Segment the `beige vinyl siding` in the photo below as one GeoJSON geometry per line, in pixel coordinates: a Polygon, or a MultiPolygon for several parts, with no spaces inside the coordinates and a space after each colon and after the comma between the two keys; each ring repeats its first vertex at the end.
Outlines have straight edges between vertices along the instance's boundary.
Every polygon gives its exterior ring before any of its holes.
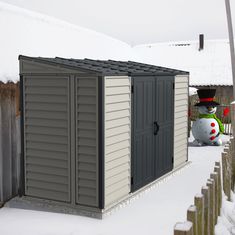
{"type": "Polygon", "coordinates": [[[104,134],[104,151],[105,165],[104,169],[105,185],[105,207],[106,207],[116,202],[129,194],[130,190],[130,169],[131,141],[131,78],[127,76],[118,76],[116,77],[105,77],[104,82],[104,121],[105,125],[104,134]]]}
{"type": "Polygon", "coordinates": [[[24,77],[24,120],[25,128],[24,132],[25,150],[25,194],[31,196],[42,197],[40,198],[51,199],[66,202],[70,201],[70,153],[69,144],[70,140],[69,121],[69,100],[68,96],[69,82],[69,78],[60,76],[28,76],[24,77]]]}
{"type": "Polygon", "coordinates": [[[76,118],[77,122],[76,141],[76,201],[78,204],[91,206],[98,207],[98,141],[98,120],[98,81],[98,77],[76,77],[76,95],[77,99],[76,104],[76,118]]]}
{"type": "Polygon", "coordinates": [[[187,161],[187,151],[188,145],[187,147],[188,129],[188,76],[184,75],[180,75],[175,77],[175,105],[174,126],[174,167],[178,167],[179,166],[187,161]]]}

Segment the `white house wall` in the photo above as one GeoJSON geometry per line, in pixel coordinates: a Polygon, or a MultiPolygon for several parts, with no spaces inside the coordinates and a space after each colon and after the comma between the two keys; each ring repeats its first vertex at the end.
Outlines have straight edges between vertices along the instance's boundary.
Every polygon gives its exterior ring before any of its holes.
{"type": "Polygon", "coordinates": [[[105,194],[105,207],[110,205],[127,196],[130,191],[130,177],[131,165],[130,161],[131,153],[131,78],[127,76],[119,76],[115,77],[105,77],[104,82],[104,121],[105,125],[104,134],[104,162],[105,194]]]}
{"type": "Polygon", "coordinates": [[[187,161],[187,154],[188,128],[188,76],[182,75],[180,76],[176,76],[175,79],[175,107],[174,128],[174,168],[178,167],[179,166],[187,161]]]}

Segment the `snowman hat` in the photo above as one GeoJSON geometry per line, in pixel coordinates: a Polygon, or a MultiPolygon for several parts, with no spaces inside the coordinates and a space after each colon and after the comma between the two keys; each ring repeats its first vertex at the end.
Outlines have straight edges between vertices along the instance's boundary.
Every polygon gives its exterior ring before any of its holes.
{"type": "Polygon", "coordinates": [[[194,105],[197,106],[216,106],[220,105],[220,104],[214,101],[214,97],[216,92],[216,89],[201,89],[197,90],[197,91],[199,98],[200,102],[194,105]]]}

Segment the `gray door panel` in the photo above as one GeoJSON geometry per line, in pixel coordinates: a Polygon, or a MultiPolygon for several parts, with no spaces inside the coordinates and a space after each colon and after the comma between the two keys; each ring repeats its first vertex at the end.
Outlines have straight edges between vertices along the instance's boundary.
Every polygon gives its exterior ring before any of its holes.
{"type": "Polygon", "coordinates": [[[156,90],[156,100],[155,119],[159,126],[159,130],[155,138],[155,151],[156,157],[155,174],[156,178],[157,178],[170,171],[173,167],[173,131],[174,109],[174,91],[173,87],[174,77],[163,77],[158,77],[155,84],[156,90]]]}
{"type": "Polygon", "coordinates": [[[134,92],[132,97],[133,103],[133,108],[132,112],[133,116],[132,133],[133,142],[132,157],[132,192],[151,182],[162,175],[170,171],[173,166],[172,157],[173,159],[173,124],[174,102],[173,77],[135,77],[133,80],[134,92]]]}
{"type": "Polygon", "coordinates": [[[134,103],[133,110],[134,116],[133,129],[134,133],[133,138],[134,143],[133,154],[134,158],[131,159],[133,160],[132,169],[134,182],[133,187],[133,191],[148,183],[152,181],[154,177],[154,169],[153,138],[154,138],[153,133],[154,111],[154,77],[147,79],[143,77],[135,78],[134,85],[134,103]]]}

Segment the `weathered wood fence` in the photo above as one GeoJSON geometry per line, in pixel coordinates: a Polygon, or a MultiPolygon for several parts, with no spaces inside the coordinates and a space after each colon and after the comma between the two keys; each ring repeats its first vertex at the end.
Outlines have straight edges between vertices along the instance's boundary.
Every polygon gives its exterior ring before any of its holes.
{"type": "Polygon", "coordinates": [[[224,150],[222,153],[222,168],[220,162],[215,162],[214,171],[210,174],[210,178],[207,180],[206,185],[201,188],[201,192],[194,197],[194,204],[189,207],[187,211],[187,221],[183,223],[177,223],[174,228],[174,235],[214,235],[214,228],[217,222],[218,216],[220,215],[220,211],[222,204],[222,190],[229,200],[231,200],[231,190],[234,191],[235,175],[235,141],[232,137],[229,142],[225,145],[224,150]]]}
{"type": "Polygon", "coordinates": [[[10,83],[5,84],[0,82],[0,208],[3,204],[3,203],[19,192],[17,192],[18,186],[18,173],[19,171],[18,167],[19,155],[17,149],[17,142],[19,135],[17,137],[17,130],[19,130],[19,120],[17,120],[17,115],[19,115],[19,88],[18,84],[10,83]]]}

